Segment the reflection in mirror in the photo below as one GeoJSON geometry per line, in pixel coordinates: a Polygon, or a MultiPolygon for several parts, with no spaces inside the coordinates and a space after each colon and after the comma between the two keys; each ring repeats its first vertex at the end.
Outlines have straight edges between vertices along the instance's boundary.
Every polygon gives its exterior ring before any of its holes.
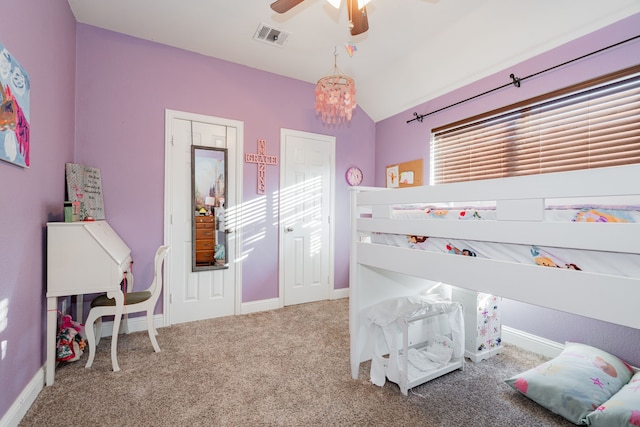
{"type": "Polygon", "coordinates": [[[191,164],[192,172],[192,210],[193,214],[192,233],[192,271],[214,270],[228,268],[225,206],[227,182],[227,149],[201,146],[192,146],[191,164]]]}

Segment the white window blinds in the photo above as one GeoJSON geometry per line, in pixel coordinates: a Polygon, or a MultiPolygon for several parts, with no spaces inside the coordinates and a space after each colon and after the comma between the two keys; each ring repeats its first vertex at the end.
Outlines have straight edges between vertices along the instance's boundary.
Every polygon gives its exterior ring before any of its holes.
{"type": "Polygon", "coordinates": [[[581,84],[523,103],[434,130],[432,136],[433,184],[593,168],[636,163],[640,163],[640,65],[612,75],[581,84]]]}

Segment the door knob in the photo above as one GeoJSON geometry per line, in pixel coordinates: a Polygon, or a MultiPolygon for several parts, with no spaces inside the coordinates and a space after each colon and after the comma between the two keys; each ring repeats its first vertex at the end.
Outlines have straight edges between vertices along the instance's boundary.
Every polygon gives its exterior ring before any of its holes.
{"type": "Polygon", "coordinates": [[[287,227],[286,228],[286,232],[290,232],[294,231],[293,227],[289,227],[291,226],[287,227]]]}
{"type": "Polygon", "coordinates": [[[228,234],[230,234],[234,232],[234,230],[229,228],[227,228],[226,230],[225,228],[225,233],[228,234]]]}

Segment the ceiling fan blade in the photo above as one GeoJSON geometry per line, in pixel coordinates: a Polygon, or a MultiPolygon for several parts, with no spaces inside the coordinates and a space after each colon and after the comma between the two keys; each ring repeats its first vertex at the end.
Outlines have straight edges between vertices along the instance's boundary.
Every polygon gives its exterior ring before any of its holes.
{"type": "Polygon", "coordinates": [[[299,4],[305,0],[277,0],[270,5],[271,9],[278,13],[284,13],[288,11],[294,7],[299,4]]]}
{"type": "Polygon", "coordinates": [[[349,17],[351,26],[351,35],[354,36],[361,34],[365,32],[369,29],[366,7],[364,6],[360,9],[358,9],[358,0],[348,0],[349,17]]]}

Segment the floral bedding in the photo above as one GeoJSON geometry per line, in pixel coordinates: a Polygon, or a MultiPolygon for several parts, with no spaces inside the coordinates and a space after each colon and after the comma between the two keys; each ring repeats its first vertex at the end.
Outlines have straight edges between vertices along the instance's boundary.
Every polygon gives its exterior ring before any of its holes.
{"type": "MultiPolygon", "coordinates": [[[[640,255],[603,252],[538,246],[534,245],[506,244],[491,242],[442,238],[423,236],[380,233],[371,233],[371,242],[375,243],[436,252],[538,265],[546,267],[560,268],[634,277],[640,277],[640,255]]],[[[640,206],[564,206],[545,209],[545,221],[572,222],[590,222],[609,223],[640,222],[640,206]]],[[[408,218],[423,217],[427,219],[446,220],[495,220],[495,209],[490,207],[466,207],[448,208],[423,206],[419,207],[412,206],[394,210],[393,218],[408,218]]]]}

